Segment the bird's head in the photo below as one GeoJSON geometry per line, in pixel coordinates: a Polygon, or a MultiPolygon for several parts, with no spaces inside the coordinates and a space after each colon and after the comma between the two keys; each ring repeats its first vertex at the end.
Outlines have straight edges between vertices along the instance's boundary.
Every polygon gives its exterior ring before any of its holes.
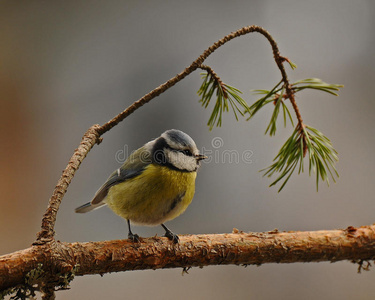
{"type": "Polygon", "coordinates": [[[158,138],[148,143],[147,146],[150,150],[152,155],[152,159],[154,163],[167,166],[173,169],[188,172],[193,172],[197,170],[200,165],[200,161],[208,157],[199,153],[199,151],[193,139],[185,133],[179,130],[172,129],[166,131],[158,138]]]}

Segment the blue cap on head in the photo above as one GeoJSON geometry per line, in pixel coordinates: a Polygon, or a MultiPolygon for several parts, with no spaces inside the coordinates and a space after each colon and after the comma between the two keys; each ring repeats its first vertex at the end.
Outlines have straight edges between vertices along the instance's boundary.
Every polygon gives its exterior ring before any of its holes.
{"type": "Polygon", "coordinates": [[[197,146],[196,145],[193,139],[187,134],[179,130],[173,129],[165,131],[162,135],[162,137],[164,137],[169,145],[174,148],[178,145],[182,146],[183,147],[191,147],[195,148],[197,146]]]}

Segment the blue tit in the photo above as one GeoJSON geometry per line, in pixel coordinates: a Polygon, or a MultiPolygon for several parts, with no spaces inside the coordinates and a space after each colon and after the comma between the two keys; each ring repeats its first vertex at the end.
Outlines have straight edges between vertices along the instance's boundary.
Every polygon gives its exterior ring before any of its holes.
{"type": "Polygon", "coordinates": [[[165,236],[175,243],[179,241],[179,237],[166,227],[164,223],[175,218],[184,212],[193,199],[195,188],[195,182],[197,173],[201,160],[207,157],[200,154],[194,140],[187,134],[179,130],[172,129],[166,131],[159,137],[149,142],[131,154],[120,168],[113,172],[107,180],[96,193],[92,201],[76,208],[75,213],[85,213],[94,209],[107,205],[118,215],[127,220],[129,233],[128,238],[134,242],[139,242],[139,236],[131,231],[130,221],[135,224],[152,226],[161,225],[165,231],[165,236]]]}

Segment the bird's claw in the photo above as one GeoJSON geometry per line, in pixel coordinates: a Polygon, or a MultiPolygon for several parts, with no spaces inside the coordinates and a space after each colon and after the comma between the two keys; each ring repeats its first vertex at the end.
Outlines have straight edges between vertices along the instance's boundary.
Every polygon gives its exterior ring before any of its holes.
{"type": "Polygon", "coordinates": [[[136,234],[129,233],[128,235],[128,239],[135,243],[141,242],[140,241],[140,239],[138,235],[136,234]]]}
{"type": "Polygon", "coordinates": [[[168,238],[170,240],[175,244],[179,243],[179,239],[178,235],[173,233],[174,232],[168,231],[167,231],[164,236],[168,238]]]}

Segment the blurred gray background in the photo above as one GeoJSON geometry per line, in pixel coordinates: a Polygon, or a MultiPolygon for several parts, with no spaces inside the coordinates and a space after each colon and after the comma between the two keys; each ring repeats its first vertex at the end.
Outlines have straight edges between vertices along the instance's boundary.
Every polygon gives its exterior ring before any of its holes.
{"type": "MultiPolygon", "coordinates": [[[[200,149],[214,150],[220,155],[226,150],[251,151],[251,162],[221,160],[203,164],[198,176],[196,194],[192,204],[184,214],[167,224],[178,234],[214,233],[231,232],[234,227],[246,231],[333,229],[372,224],[375,220],[373,157],[375,142],[373,131],[375,107],[372,87],[375,81],[374,58],[374,2],[369,0],[255,1],[0,1],[0,90],[1,108],[0,255],[29,247],[40,227],[41,218],[57,180],[85,131],[94,123],[102,124],[139,98],[181,71],[215,41],[240,27],[255,24],[265,27],[278,42],[281,52],[298,65],[297,71],[288,70],[291,81],[313,77],[345,85],[338,98],[319,92],[302,92],[296,97],[305,123],[317,128],[330,137],[339,153],[340,161],[337,166],[340,176],[338,182],[328,187],[322,183],[317,194],[315,187],[315,178],[305,174],[293,177],[281,193],[277,193],[277,188],[267,188],[271,182],[257,171],[268,166],[285,140],[291,133],[292,127],[283,128],[281,122],[275,138],[263,135],[271,114],[271,107],[261,112],[251,121],[236,121],[231,113],[225,115],[223,127],[209,131],[206,125],[210,112],[200,106],[196,92],[201,84],[199,70],[136,112],[104,136],[104,142],[92,150],[77,173],[60,208],[56,225],[57,239],[63,241],[96,241],[126,238],[127,234],[125,222],[106,208],[84,215],[74,214],[74,208],[88,201],[113,170],[119,166],[117,160],[167,129],[178,128],[192,135],[200,149]],[[213,138],[221,138],[223,143],[219,148],[213,148],[213,138]]],[[[59,292],[56,299],[256,299],[373,299],[375,291],[375,270],[357,275],[357,266],[348,262],[339,263],[271,264],[258,267],[216,266],[190,270],[189,275],[181,276],[181,269],[125,272],[100,276],[76,277],[71,286],[71,290],[59,292]]],[[[217,51],[207,61],[224,81],[240,89],[250,104],[256,99],[251,89],[270,88],[280,79],[268,42],[261,35],[255,33],[231,42],[217,51]]],[[[134,227],[134,231],[143,236],[163,235],[162,228],[134,227]]]]}

